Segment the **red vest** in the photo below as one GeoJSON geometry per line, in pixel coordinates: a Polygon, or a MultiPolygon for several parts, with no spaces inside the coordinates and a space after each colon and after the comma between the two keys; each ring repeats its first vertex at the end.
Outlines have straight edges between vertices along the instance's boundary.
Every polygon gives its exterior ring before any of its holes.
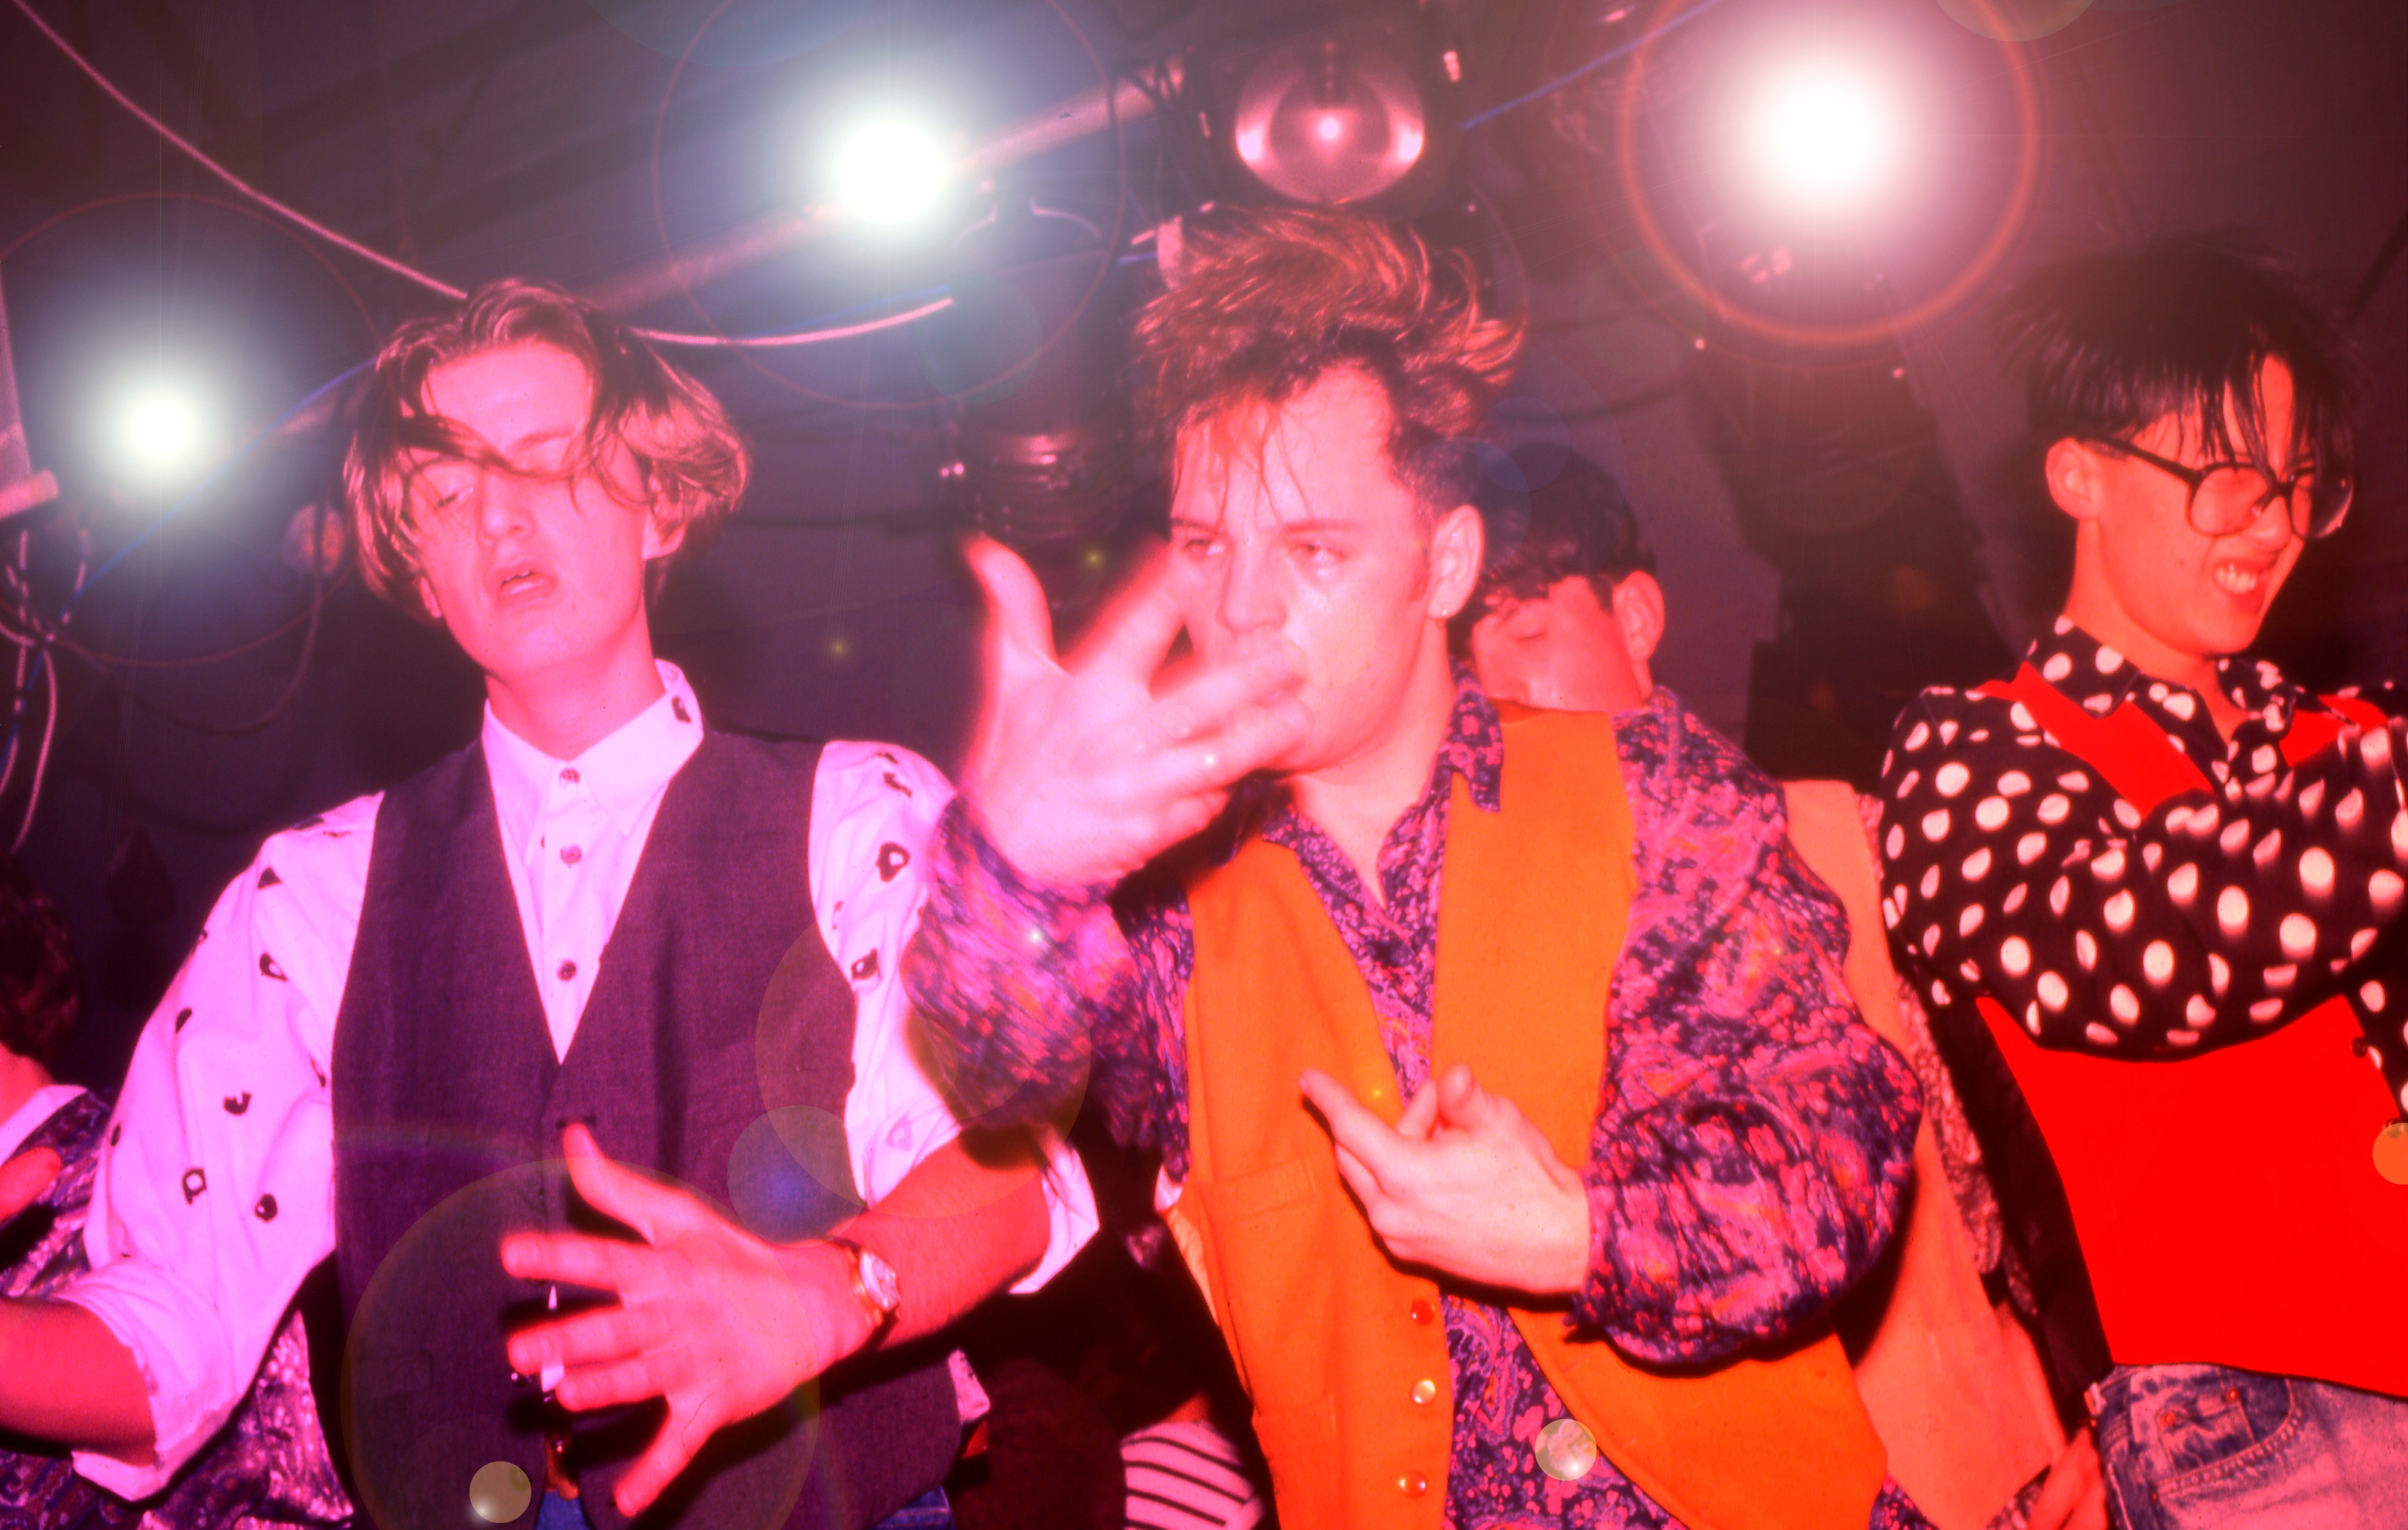
{"type": "MultiPolygon", "coordinates": [[[[2408,1396],[2408,1324],[2397,1317],[2402,1279],[2408,1276],[2408,1189],[2383,1180],[2371,1159],[2375,1136],[2397,1112],[2381,1075],[2354,1051],[2359,1024],[2339,996],[2258,1039],[2190,1057],[2136,1062],[2042,1048],[1993,998],[1978,1005],[2040,1127],[2064,1183],[2111,1353],[2119,1364],[2214,1363],[2408,1396]]],[[[1982,694],[2022,703],[2057,744],[2092,766],[2140,811],[2210,783],[2155,722],[2128,704],[2100,719],[2068,699],[2026,665],[2010,682],[1984,687],[1982,694]]],[[[2283,748],[2297,765],[2334,742],[2342,724],[2327,714],[2299,713],[2283,748]]],[[[2382,717],[2361,702],[2331,701],[2353,721],[2380,727],[2382,717]]]]}

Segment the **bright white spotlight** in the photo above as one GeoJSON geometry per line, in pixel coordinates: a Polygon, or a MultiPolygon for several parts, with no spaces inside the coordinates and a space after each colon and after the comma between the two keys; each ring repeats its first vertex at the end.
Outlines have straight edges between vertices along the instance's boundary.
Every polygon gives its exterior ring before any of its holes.
{"type": "Polygon", "coordinates": [[[1824,59],[1790,61],[1759,86],[1746,125],[1745,144],[1756,179],[1770,195],[1798,210],[1833,215],[1859,211],[1889,184],[1897,171],[1902,147],[1902,124],[1893,97],[1870,72],[1845,62],[1824,59]]]}
{"type": "Polygon", "coordinates": [[[127,381],[110,403],[106,439],[113,465],[130,486],[150,493],[169,493],[190,487],[208,466],[215,449],[215,422],[203,391],[190,376],[159,370],[127,381]]]}
{"type": "Polygon", "coordinates": [[[836,156],[836,189],[838,205],[860,219],[879,224],[896,225],[911,222],[928,211],[943,194],[953,176],[953,164],[939,136],[924,125],[901,118],[887,117],[861,123],[844,139],[836,156]]]}

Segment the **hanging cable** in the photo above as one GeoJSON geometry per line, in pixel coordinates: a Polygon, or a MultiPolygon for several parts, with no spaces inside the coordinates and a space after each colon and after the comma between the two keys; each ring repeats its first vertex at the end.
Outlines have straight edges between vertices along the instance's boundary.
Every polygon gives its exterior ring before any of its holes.
{"type": "Polygon", "coordinates": [[[1548,95],[1629,54],[1648,43],[1684,25],[1719,5],[1722,0],[1699,0],[1698,4],[1644,34],[1591,59],[1577,67],[1518,96],[1480,112],[1465,120],[1461,125],[1467,131],[1548,95]]]}
{"type": "Polygon", "coordinates": [[[443,282],[321,223],[251,185],[155,117],[111,81],[35,10],[28,0],[11,0],[17,10],[102,92],[175,147],[242,195],[335,245],[398,277],[455,300],[466,296],[464,290],[443,282]]]}
{"type": "MultiPolygon", "coordinates": [[[[300,228],[408,282],[455,301],[466,296],[466,291],[351,238],[251,184],[165,123],[113,82],[34,9],[29,0],[10,0],[15,8],[92,83],[139,122],[242,196],[300,228]]],[[[952,306],[949,297],[903,313],[838,329],[745,337],[651,330],[637,331],[653,343],[682,347],[752,349],[801,346],[867,335],[913,322],[952,306]]]]}

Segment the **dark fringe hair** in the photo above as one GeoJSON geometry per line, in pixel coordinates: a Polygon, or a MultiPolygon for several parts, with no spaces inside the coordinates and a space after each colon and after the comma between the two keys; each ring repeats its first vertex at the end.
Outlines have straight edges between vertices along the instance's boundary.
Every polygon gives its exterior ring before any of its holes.
{"type": "Polygon", "coordinates": [[[14,857],[0,854],[0,1047],[47,1066],[54,1062],[75,1027],[79,1008],[79,980],[69,934],[55,907],[14,857]]]}
{"type": "Polygon", "coordinates": [[[2047,265],[2022,280],[2000,307],[2001,337],[2008,354],[2026,373],[2029,428],[2039,446],[2068,438],[2124,439],[2172,414],[2210,456],[2267,464],[2272,459],[2256,383],[2268,360],[2282,360],[2293,379],[2296,440],[2327,479],[2351,477],[2355,468],[2351,412],[2357,386],[2352,357],[2334,325],[2294,279],[2245,241],[2227,233],[2161,236],[2136,249],[2083,255],[2047,265]],[[2225,420],[2228,401],[2241,429],[2236,441],[2225,420]]]}

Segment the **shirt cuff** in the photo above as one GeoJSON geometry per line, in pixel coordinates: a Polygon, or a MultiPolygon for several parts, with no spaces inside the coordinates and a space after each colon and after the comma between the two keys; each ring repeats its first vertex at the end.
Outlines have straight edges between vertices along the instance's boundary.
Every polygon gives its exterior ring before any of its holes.
{"type": "Polygon", "coordinates": [[[195,1323],[188,1305],[158,1288],[164,1277],[124,1261],[99,1269],[59,1293],[57,1298],[91,1311],[129,1353],[139,1374],[150,1403],[155,1442],[151,1464],[138,1467],[101,1452],[73,1451],[74,1469],[89,1480],[130,1501],[158,1494],[224,1423],[239,1393],[227,1385],[228,1359],[208,1325],[195,1323]]]}
{"type": "Polygon", "coordinates": [[[1099,1229],[1099,1219],[1092,1190],[1078,1155],[1060,1133],[1047,1126],[1037,1129],[1046,1150],[1048,1161],[1041,1179],[1048,1222],[1048,1246],[1038,1266],[1010,1289],[1013,1294],[1027,1294],[1041,1288],[1070,1261],[1099,1229]]]}

